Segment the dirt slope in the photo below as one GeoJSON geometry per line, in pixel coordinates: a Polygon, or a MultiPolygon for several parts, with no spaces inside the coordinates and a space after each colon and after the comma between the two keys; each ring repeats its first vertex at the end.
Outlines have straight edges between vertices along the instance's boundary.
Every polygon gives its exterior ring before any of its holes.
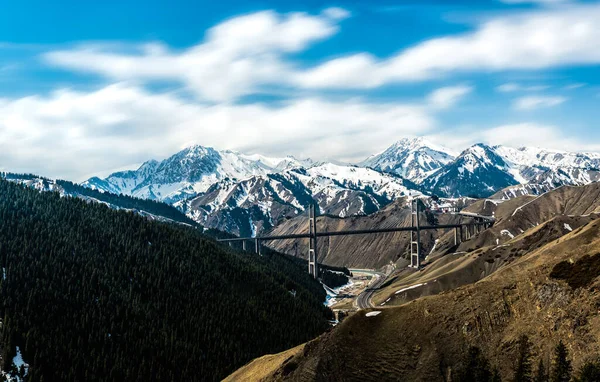
{"type": "Polygon", "coordinates": [[[599,216],[600,206],[600,184],[592,184],[584,187],[564,186],[537,197],[527,195],[500,202],[492,202],[488,200],[477,201],[464,210],[485,215],[493,214],[497,220],[493,227],[455,246],[453,233],[448,233],[440,236],[435,250],[428,257],[425,268],[419,272],[407,269],[400,270],[392,275],[385,288],[376,294],[374,300],[377,304],[396,305],[421,297],[438,293],[480,280],[529,252],[555,240],[588,223],[599,216]],[[397,294],[399,290],[419,284],[424,284],[397,294]]]}
{"type": "MultiPolygon", "coordinates": [[[[380,315],[368,317],[364,310],[353,315],[332,331],[307,344],[304,350],[285,362],[264,380],[319,381],[446,381],[460,367],[462,356],[471,344],[479,346],[492,363],[498,367],[504,380],[509,380],[517,350],[516,340],[525,333],[532,341],[535,363],[540,356],[544,361],[560,338],[566,343],[576,368],[588,357],[600,354],[600,281],[596,277],[590,285],[575,290],[563,281],[549,278],[552,268],[561,261],[576,262],[586,255],[597,255],[600,251],[600,222],[593,221],[515,260],[478,282],[436,295],[418,299],[398,307],[380,309],[380,315]]],[[[529,237],[534,240],[535,233],[530,233],[529,237]]],[[[579,213],[588,211],[583,207],[579,213]]],[[[244,375],[244,369],[237,372],[244,375]]]]}
{"type": "MultiPolygon", "coordinates": [[[[407,261],[403,259],[409,248],[410,237],[408,232],[374,234],[370,235],[344,236],[325,238],[320,238],[318,243],[319,261],[329,265],[343,266],[354,268],[372,268],[379,269],[387,265],[394,264],[399,267],[406,267],[407,261]]],[[[318,218],[318,231],[326,231],[352,230],[393,227],[407,227],[411,226],[410,209],[405,200],[401,199],[373,214],[367,216],[346,218],[345,219],[322,216],[318,218]]],[[[307,239],[291,241],[275,241],[269,244],[273,249],[286,253],[306,257],[308,245],[307,239]]],[[[298,217],[287,221],[277,226],[271,233],[272,235],[307,233],[308,223],[305,217],[298,217]]],[[[430,253],[436,240],[447,231],[422,231],[423,252],[430,253]]],[[[442,214],[435,217],[438,224],[453,224],[466,219],[450,214],[442,214]]],[[[426,213],[421,213],[421,224],[426,224],[428,218],[426,213]]],[[[429,222],[433,222],[432,218],[430,214],[429,222]]]]}

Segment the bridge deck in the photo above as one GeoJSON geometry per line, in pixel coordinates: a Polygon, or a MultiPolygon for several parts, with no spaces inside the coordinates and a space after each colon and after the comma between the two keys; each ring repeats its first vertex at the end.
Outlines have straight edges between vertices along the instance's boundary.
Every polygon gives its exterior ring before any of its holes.
{"type": "MultiPolygon", "coordinates": [[[[316,237],[340,236],[366,234],[379,233],[404,232],[417,230],[417,227],[393,227],[391,228],[355,230],[333,231],[320,231],[316,233],[316,237]]],[[[252,240],[266,241],[277,240],[297,239],[304,238],[310,238],[312,234],[306,233],[302,234],[295,234],[281,235],[265,236],[236,238],[218,239],[219,242],[230,242],[252,240]]],[[[419,230],[428,230],[449,229],[470,226],[482,226],[490,223],[491,221],[487,222],[482,222],[459,224],[436,225],[432,226],[421,226],[419,230]]]]}

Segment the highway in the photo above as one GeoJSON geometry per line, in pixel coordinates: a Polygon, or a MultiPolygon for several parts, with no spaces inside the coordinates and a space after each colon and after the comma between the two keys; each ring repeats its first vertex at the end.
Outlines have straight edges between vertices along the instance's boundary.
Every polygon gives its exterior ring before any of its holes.
{"type": "Polygon", "coordinates": [[[363,273],[372,275],[373,277],[370,283],[366,289],[359,295],[355,301],[355,305],[360,309],[364,309],[373,308],[371,301],[372,296],[377,289],[386,281],[387,277],[386,273],[377,272],[372,270],[358,269],[349,269],[354,274],[358,274],[363,273]]]}

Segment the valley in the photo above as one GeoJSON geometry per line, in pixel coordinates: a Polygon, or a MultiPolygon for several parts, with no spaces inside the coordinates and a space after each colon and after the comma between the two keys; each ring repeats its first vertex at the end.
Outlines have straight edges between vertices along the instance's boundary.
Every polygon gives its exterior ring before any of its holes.
{"type": "MultiPolygon", "coordinates": [[[[594,182],[595,155],[549,154],[545,151],[476,145],[457,155],[419,139],[399,141],[383,154],[356,165],[251,156],[194,146],[164,161],[146,163],[138,170],[113,174],[105,179],[94,178],[80,184],[25,174],[2,173],[0,184],[5,190],[3,200],[23,200],[5,211],[25,211],[20,219],[6,220],[4,245],[0,247],[5,275],[0,290],[6,297],[9,336],[3,340],[2,370],[10,376],[18,376],[17,353],[26,361],[30,378],[88,378],[82,371],[122,376],[131,373],[144,379],[152,373],[173,381],[201,371],[207,380],[255,381],[446,380],[465,372],[465,357],[475,346],[503,379],[509,379],[519,337],[529,338],[533,358],[548,357],[558,340],[566,342],[576,368],[585,364],[587,352],[600,351],[594,332],[597,276],[594,270],[582,282],[571,273],[595,267],[600,209],[600,183],[594,182]],[[66,363],[58,375],[40,357],[59,363],[64,361],[39,351],[47,337],[39,335],[41,322],[31,321],[36,309],[8,302],[23,300],[57,301],[57,290],[75,298],[65,280],[75,280],[87,298],[98,299],[98,310],[85,301],[68,300],[66,307],[84,304],[83,310],[64,310],[60,313],[81,321],[90,310],[90,320],[106,320],[109,340],[96,331],[84,346],[100,347],[98,359],[106,359],[111,348],[116,358],[133,342],[146,349],[168,346],[162,356],[171,361],[187,350],[186,360],[205,359],[209,366],[146,370],[146,366],[122,363],[109,370],[92,359],[66,363]],[[183,298],[170,301],[196,317],[171,317],[172,325],[205,341],[202,348],[180,339],[175,343],[143,341],[120,318],[134,316],[139,329],[155,324],[152,314],[163,315],[174,291],[183,298]],[[307,273],[309,208],[312,204],[317,209],[315,242],[319,276],[316,280],[307,273]],[[60,278],[50,295],[26,284],[31,272],[36,272],[41,283],[48,283],[50,273],[60,278]],[[32,229],[40,233],[38,242],[19,250],[17,233],[32,229]],[[55,247],[51,263],[39,251],[48,247],[49,234],[69,245],[55,247]],[[418,268],[410,268],[414,261],[414,216],[420,222],[418,268]],[[56,219],[70,221],[65,237],[53,232],[56,219]],[[248,332],[269,327],[270,335],[249,340],[248,332]],[[527,166],[532,157],[548,166],[542,173],[527,166]],[[92,226],[96,233],[87,250],[81,241],[92,226]],[[104,303],[123,311],[118,317],[107,316],[104,303]],[[156,246],[159,235],[176,248],[156,246]],[[294,331],[272,329],[274,316],[279,324],[294,331]],[[223,328],[217,322],[245,321],[223,328]],[[188,304],[215,308],[199,312],[188,304]],[[66,249],[80,253],[74,263],[66,249]],[[580,166],[578,171],[567,171],[564,166],[580,166]],[[269,236],[289,238],[285,240],[267,240],[269,236]],[[44,208],[59,211],[48,216],[44,208]],[[529,180],[518,177],[535,172],[529,180]],[[171,279],[167,273],[188,279],[171,279]],[[29,200],[42,209],[31,209],[29,200]],[[398,151],[396,167],[391,158],[398,151]],[[214,336],[202,331],[218,330],[214,336]],[[195,320],[208,320],[207,327],[195,320]]],[[[57,345],[73,358],[72,335],[80,339],[87,327],[67,335],[57,323],[62,338],[57,345]]],[[[47,312],[47,321],[58,320],[58,313],[47,312]]]]}
{"type": "Polygon", "coordinates": [[[465,355],[468,349],[476,347],[488,358],[503,380],[510,380],[520,339],[526,337],[530,343],[532,363],[542,359],[547,364],[556,345],[562,340],[566,345],[576,370],[600,351],[598,316],[600,270],[594,265],[600,253],[600,185],[593,183],[586,186],[564,186],[537,196],[524,195],[496,204],[482,199],[471,204],[465,210],[476,213],[493,213],[496,219],[495,225],[455,247],[449,234],[442,234],[419,272],[401,266],[389,272],[384,282],[372,288],[372,293],[355,296],[356,305],[343,300],[337,306],[349,314],[334,330],[305,345],[287,352],[285,358],[259,358],[235,373],[237,380],[245,380],[246,370],[258,370],[268,364],[268,371],[253,375],[253,380],[274,381],[323,381],[376,380],[446,381],[464,373],[465,355]],[[579,269],[577,276],[570,269],[579,269]]]}

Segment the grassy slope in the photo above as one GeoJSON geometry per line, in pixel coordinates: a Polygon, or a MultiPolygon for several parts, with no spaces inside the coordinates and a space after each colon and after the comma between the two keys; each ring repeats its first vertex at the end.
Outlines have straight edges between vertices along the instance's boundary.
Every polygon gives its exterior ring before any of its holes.
{"type": "MultiPolygon", "coordinates": [[[[398,299],[387,304],[413,302],[394,308],[384,308],[378,317],[365,317],[364,311],[354,315],[335,330],[308,344],[306,348],[277,371],[271,374],[267,380],[443,380],[459,363],[459,356],[471,345],[479,345],[500,369],[505,378],[509,378],[516,349],[516,341],[521,334],[526,334],[533,340],[535,357],[546,357],[559,339],[566,341],[576,366],[592,355],[600,355],[600,320],[597,313],[600,305],[599,282],[595,286],[573,290],[564,282],[548,278],[553,266],[562,260],[575,261],[585,255],[600,253],[600,223],[593,220],[596,216],[581,216],[598,212],[600,184],[583,187],[564,187],[536,200],[521,211],[518,220],[513,215],[514,209],[535,198],[524,197],[499,205],[494,209],[500,228],[534,226],[513,239],[508,238],[502,245],[489,245],[466,255],[453,255],[437,258],[424,272],[407,274],[393,282],[374,299],[381,304],[392,294],[398,299]],[[395,296],[393,292],[404,286],[429,281],[430,285],[395,296]],[[531,223],[541,217],[551,219],[543,224],[531,223]],[[443,291],[481,279],[479,282],[449,291],[443,291]],[[440,293],[414,301],[422,294],[440,293]],[[571,234],[565,223],[575,229],[571,234]]],[[[245,375],[242,368],[238,375],[245,375]]]]}
{"type": "Polygon", "coordinates": [[[470,345],[478,345],[499,369],[506,380],[510,377],[519,335],[526,334],[532,340],[535,357],[546,357],[559,339],[565,341],[577,367],[588,357],[600,354],[600,318],[597,313],[600,302],[599,281],[590,287],[573,290],[564,281],[551,280],[548,276],[554,265],[563,260],[575,261],[585,255],[600,253],[600,222],[593,222],[536,250],[477,283],[437,295],[419,299],[400,307],[383,309],[379,316],[367,318],[363,310],[346,320],[335,330],[308,344],[304,351],[287,362],[297,366],[294,371],[283,376],[284,367],[271,374],[267,380],[323,380],[338,381],[369,380],[440,381],[459,365],[460,357],[470,345]]]}

